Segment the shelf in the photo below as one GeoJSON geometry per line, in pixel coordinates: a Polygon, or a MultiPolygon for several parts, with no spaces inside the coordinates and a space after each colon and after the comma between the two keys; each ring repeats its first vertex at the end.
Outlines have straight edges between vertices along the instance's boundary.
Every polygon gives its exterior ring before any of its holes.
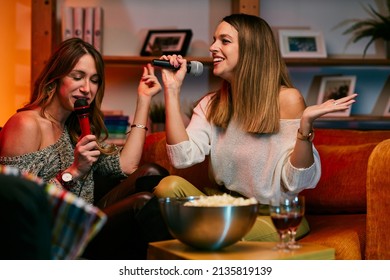
{"type": "Polygon", "coordinates": [[[346,129],[369,130],[390,130],[390,117],[376,116],[350,116],[352,117],[327,118],[325,117],[317,119],[314,123],[314,128],[325,128],[346,129]]]}
{"type": "MultiPolygon", "coordinates": [[[[48,57],[56,48],[60,41],[58,29],[59,27],[56,17],[56,13],[64,1],[32,1],[32,38],[31,55],[32,59],[31,66],[31,81],[34,82],[37,78],[41,70],[47,62],[48,57]]],[[[288,67],[383,67],[387,70],[390,66],[390,59],[376,58],[370,57],[362,58],[362,56],[334,57],[331,56],[327,58],[284,58],[288,67]]],[[[364,127],[364,129],[374,129],[378,127],[384,127],[390,130],[390,118],[377,117],[361,118],[350,117],[352,118],[322,119],[315,122],[319,126],[331,126],[336,127],[343,126],[348,128],[359,127],[364,127]]],[[[107,66],[122,67],[130,67],[144,65],[154,59],[158,59],[158,57],[127,56],[104,56],[104,60],[107,66]]],[[[261,0],[232,0],[232,11],[236,13],[246,13],[258,15],[261,0]]],[[[204,64],[205,67],[213,67],[212,57],[204,57],[185,57],[190,61],[198,61],[204,64]]],[[[213,5],[215,10],[219,7],[213,5]]]]}
{"type": "MultiPolygon", "coordinates": [[[[310,66],[390,66],[390,59],[368,58],[285,58],[287,66],[301,66],[305,67],[310,66]]],[[[104,56],[105,64],[114,65],[136,65],[145,64],[149,62],[154,59],[158,59],[160,57],[148,56],[104,56]]],[[[189,61],[198,61],[202,63],[206,66],[212,66],[212,57],[184,57],[189,61]]]]}
{"type": "Polygon", "coordinates": [[[287,66],[390,66],[390,59],[370,58],[285,58],[287,66]]]}
{"type": "MultiPolygon", "coordinates": [[[[152,61],[154,59],[159,59],[159,57],[151,56],[104,56],[104,60],[106,64],[111,65],[124,65],[122,66],[131,65],[136,65],[145,64],[152,61]]],[[[198,61],[202,63],[207,66],[212,66],[212,58],[210,57],[184,57],[189,61],[198,61]]]]}
{"type": "MultiPolygon", "coordinates": [[[[59,22],[57,21],[56,16],[58,9],[63,5],[65,1],[54,0],[52,1],[35,0],[31,2],[31,14],[32,32],[31,55],[32,59],[31,66],[31,82],[34,83],[45,65],[50,55],[58,46],[60,42],[59,22]]],[[[260,8],[260,0],[232,0],[231,3],[232,13],[244,13],[259,16],[260,8]]],[[[111,65],[124,66],[145,64],[154,57],[147,57],[131,56],[127,57],[121,56],[105,56],[106,64],[111,65]]],[[[208,66],[212,65],[212,59],[209,57],[199,58],[195,58],[188,57],[189,60],[196,60],[208,66]]],[[[218,9],[218,5],[210,5],[218,9]]],[[[153,5],[149,8],[153,9],[153,5]]],[[[33,90],[33,85],[31,87],[33,90]]]]}

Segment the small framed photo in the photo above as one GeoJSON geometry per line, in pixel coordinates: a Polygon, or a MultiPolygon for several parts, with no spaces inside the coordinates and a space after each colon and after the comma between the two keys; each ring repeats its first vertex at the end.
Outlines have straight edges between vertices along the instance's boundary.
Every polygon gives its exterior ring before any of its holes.
{"type": "Polygon", "coordinates": [[[388,100],[386,108],[384,112],[383,116],[390,116],[390,97],[389,100],[388,100]]]}
{"type": "MultiPolygon", "coordinates": [[[[356,76],[330,76],[322,78],[318,96],[317,103],[318,105],[330,99],[339,99],[353,94],[355,89],[356,80],[356,76]]],[[[324,117],[346,117],[350,116],[350,108],[343,111],[325,114],[324,117]]]]}
{"type": "Polygon", "coordinates": [[[179,29],[175,30],[149,30],[142,48],[141,52],[141,56],[158,56],[166,54],[175,54],[186,55],[192,36],[192,30],[188,29],[179,29]]]}
{"type": "Polygon", "coordinates": [[[390,116],[390,99],[389,95],[390,91],[390,76],[388,76],[382,89],[379,95],[375,105],[371,114],[371,115],[376,116],[386,116],[386,117],[390,116]]]}
{"type": "Polygon", "coordinates": [[[323,58],[327,57],[327,54],[325,45],[324,38],[321,32],[317,31],[301,29],[296,30],[286,29],[281,29],[278,31],[280,48],[282,56],[286,58],[323,58]]]}

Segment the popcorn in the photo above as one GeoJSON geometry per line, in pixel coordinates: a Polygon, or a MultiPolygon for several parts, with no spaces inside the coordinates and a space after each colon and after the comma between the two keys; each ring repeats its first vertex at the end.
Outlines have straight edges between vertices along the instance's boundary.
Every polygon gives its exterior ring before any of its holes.
{"type": "Polygon", "coordinates": [[[197,199],[184,203],[184,206],[208,207],[229,206],[243,206],[248,205],[257,204],[257,202],[255,198],[248,198],[248,199],[241,197],[234,197],[228,194],[224,193],[223,195],[201,196],[197,199]]]}

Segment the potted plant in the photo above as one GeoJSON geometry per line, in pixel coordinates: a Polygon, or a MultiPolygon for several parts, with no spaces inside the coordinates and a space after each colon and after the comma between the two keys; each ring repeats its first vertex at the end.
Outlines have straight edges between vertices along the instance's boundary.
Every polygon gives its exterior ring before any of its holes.
{"type": "Polygon", "coordinates": [[[371,38],[365,47],[363,54],[363,58],[365,56],[368,48],[375,40],[380,39],[384,40],[387,53],[387,58],[389,58],[390,38],[390,0],[375,0],[378,7],[382,4],[386,6],[386,14],[382,14],[375,10],[369,3],[367,7],[362,6],[370,16],[370,18],[362,20],[360,19],[348,19],[340,23],[339,26],[349,24],[351,24],[349,28],[344,31],[343,34],[352,34],[352,38],[350,39],[348,43],[352,42],[355,43],[363,38],[367,37],[371,38]]]}

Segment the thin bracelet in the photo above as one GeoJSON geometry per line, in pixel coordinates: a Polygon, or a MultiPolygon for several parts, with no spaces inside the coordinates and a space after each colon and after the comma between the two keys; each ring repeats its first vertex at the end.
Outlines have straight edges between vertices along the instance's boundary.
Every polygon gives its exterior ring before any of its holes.
{"type": "Polygon", "coordinates": [[[135,128],[133,127],[144,129],[146,131],[148,131],[148,129],[145,125],[139,124],[134,124],[130,126],[132,127],[130,128],[135,128]]]}

